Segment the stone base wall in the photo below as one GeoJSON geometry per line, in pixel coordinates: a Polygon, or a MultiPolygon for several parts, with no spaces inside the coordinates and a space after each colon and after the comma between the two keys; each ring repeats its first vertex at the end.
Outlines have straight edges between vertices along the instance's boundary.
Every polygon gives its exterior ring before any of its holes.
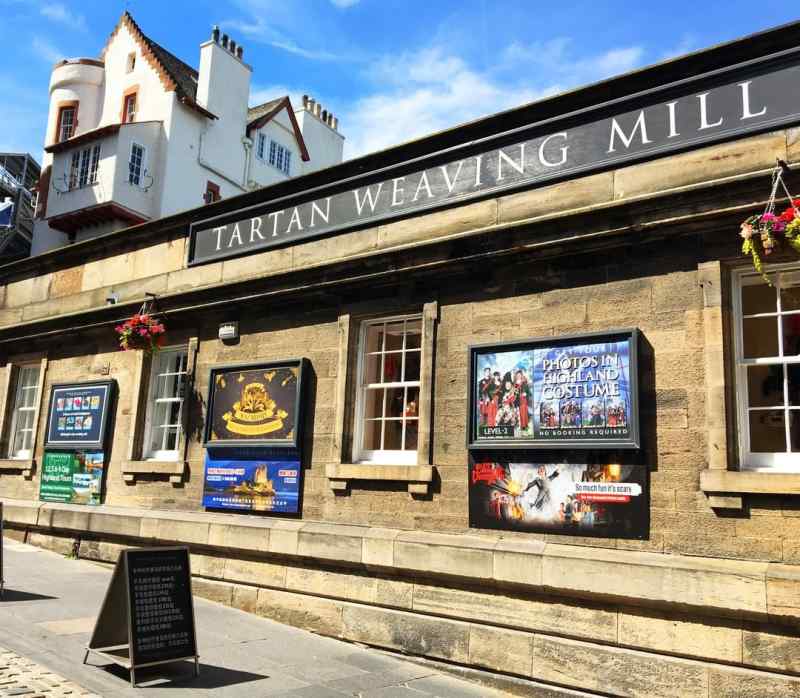
{"type": "Polygon", "coordinates": [[[800,696],[800,571],[787,565],[735,562],[628,551],[596,550],[449,535],[360,527],[211,515],[46,505],[6,501],[6,535],[58,552],[112,564],[123,547],[179,543],[190,545],[196,595],[328,636],[562,686],[623,696],[800,696]]]}

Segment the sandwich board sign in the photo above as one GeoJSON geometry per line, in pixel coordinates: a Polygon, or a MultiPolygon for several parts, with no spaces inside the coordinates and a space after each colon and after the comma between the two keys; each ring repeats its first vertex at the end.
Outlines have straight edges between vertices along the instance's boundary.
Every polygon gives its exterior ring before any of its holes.
{"type": "Polygon", "coordinates": [[[136,671],[141,668],[190,659],[195,662],[195,676],[199,675],[199,668],[192,594],[189,551],[187,547],[124,549],[119,557],[90,641],[86,648],[85,663],[91,651],[128,669],[132,686],[136,687],[136,671]]]}

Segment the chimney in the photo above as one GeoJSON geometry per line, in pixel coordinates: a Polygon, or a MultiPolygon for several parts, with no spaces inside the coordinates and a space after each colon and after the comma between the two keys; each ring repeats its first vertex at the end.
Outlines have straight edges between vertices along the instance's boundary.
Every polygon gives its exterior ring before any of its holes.
{"type": "Polygon", "coordinates": [[[307,109],[308,105],[309,97],[305,93],[302,97],[302,101],[303,109],[307,109]]]}
{"type": "Polygon", "coordinates": [[[314,105],[314,109],[313,113],[316,117],[320,118],[321,109],[321,105],[319,102],[315,102],[314,105]]]}
{"type": "Polygon", "coordinates": [[[202,43],[200,47],[200,61],[198,73],[196,99],[198,104],[221,118],[228,116],[236,122],[246,120],[247,103],[250,90],[251,69],[242,60],[244,48],[227,34],[220,35],[219,26],[212,27],[211,39],[202,43]]]}
{"type": "Polygon", "coordinates": [[[331,126],[333,130],[338,131],[338,117],[333,117],[331,126]]]}
{"type": "Polygon", "coordinates": [[[328,118],[328,114],[327,110],[323,109],[321,114],[321,118],[323,122],[327,123],[328,118]]]}

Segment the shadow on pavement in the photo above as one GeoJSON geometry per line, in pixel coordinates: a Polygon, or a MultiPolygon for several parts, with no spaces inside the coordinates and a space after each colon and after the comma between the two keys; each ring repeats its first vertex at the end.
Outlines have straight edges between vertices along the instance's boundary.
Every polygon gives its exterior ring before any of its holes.
{"type": "Polygon", "coordinates": [[[57,598],[57,597],[32,593],[6,588],[2,596],[0,596],[0,603],[7,602],[41,600],[49,600],[57,598]]]}
{"type": "MultiPolygon", "coordinates": [[[[138,687],[143,688],[151,687],[166,688],[186,688],[190,682],[192,689],[210,689],[221,688],[270,678],[269,676],[201,663],[200,664],[200,676],[195,679],[193,662],[185,661],[139,669],[136,673],[138,687]]],[[[98,669],[103,670],[128,683],[130,679],[128,670],[116,664],[94,665],[98,669]]]]}

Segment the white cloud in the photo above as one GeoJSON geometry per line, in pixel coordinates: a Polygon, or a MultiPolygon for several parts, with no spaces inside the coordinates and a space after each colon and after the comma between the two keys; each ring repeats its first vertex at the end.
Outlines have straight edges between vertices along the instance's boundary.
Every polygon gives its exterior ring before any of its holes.
{"type": "Polygon", "coordinates": [[[504,49],[498,62],[484,71],[471,67],[464,58],[437,45],[396,56],[386,56],[376,62],[367,75],[375,86],[373,93],[358,99],[342,112],[341,129],[346,137],[345,154],[350,158],[449,128],[468,121],[547,97],[570,88],[629,71],[641,64],[645,50],[639,46],[622,47],[594,55],[573,55],[570,39],[555,38],[548,41],[528,44],[512,43],[504,49]]]}
{"type": "Polygon", "coordinates": [[[45,4],[40,7],[40,14],[51,21],[59,23],[76,30],[85,31],[87,30],[85,18],[81,15],[75,14],[70,11],[61,3],[49,3],[45,4]]]}
{"type": "Polygon", "coordinates": [[[286,35],[260,17],[256,17],[249,21],[226,20],[221,23],[222,27],[245,36],[254,41],[274,47],[307,59],[323,61],[336,61],[343,60],[344,56],[322,49],[317,49],[299,45],[294,39],[286,35]]]}
{"type": "Polygon", "coordinates": [[[331,0],[331,3],[338,8],[343,9],[351,7],[359,3],[360,0],[331,0]]]}
{"type": "Polygon", "coordinates": [[[49,63],[55,63],[61,60],[65,57],[64,53],[55,46],[47,39],[41,36],[34,36],[31,42],[31,47],[34,53],[41,59],[49,63]]]}
{"type": "Polygon", "coordinates": [[[390,79],[387,89],[359,99],[342,113],[341,128],[345,138],[346,157],[352,157],[382,149],[414,138],[433,133],[482,116],[509,108],[542,96],[543,92],[527,87],[499,82],[470,68],[462,58],[446,54],[441,48],[429,48],[416,53],[380,60],[373,75],[385,84],[390,79]]]}

